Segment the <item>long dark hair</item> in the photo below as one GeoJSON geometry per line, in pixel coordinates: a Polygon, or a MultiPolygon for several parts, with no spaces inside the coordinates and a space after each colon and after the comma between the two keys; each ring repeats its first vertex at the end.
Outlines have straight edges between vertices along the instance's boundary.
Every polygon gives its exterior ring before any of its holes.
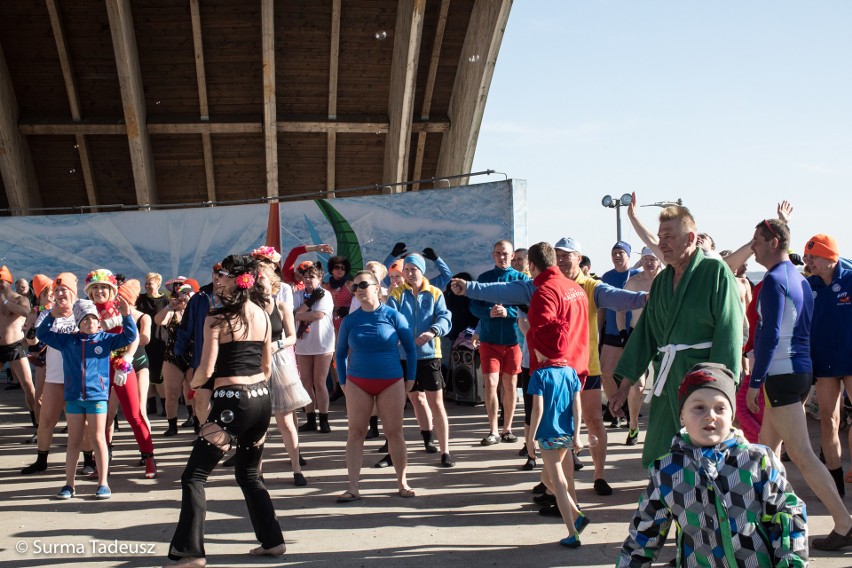
{"type": "Polygon", "coordinates": [[[249,255],[230,255],[222,260],[222,270],[227,270],[230,276],[235,278],[245,275],[250,275],[254,281],[252,285],[246,288],[235,286],[232,292],[220,294],[221,306],[210,310],[209,315],[218,317],[213,324],[214,328],[227,326],[232,335],[237,324],[241,325],[244,331],[244,336],[248,334],[248,321],[243,309],[246,302],[251,301],[261,307],[265,306],[265,300],[262,288],[257,281],[258,273],[258,261],[249,255]]]}

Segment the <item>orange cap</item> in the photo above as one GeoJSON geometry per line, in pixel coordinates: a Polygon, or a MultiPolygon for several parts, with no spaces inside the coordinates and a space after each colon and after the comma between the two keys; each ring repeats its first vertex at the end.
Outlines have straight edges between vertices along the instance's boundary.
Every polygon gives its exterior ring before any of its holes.
{"type": "Polygon", "coordinates": [[[139,280],[135,279],[130,279],[121,284],[118,288],[118,295],[125,299],[130,305],[135,305],[141,290],[141,286],[139,280]]]}
{"type": "Polygon", "coordinates": [[[388,274],[389,276],[394,272],[398,273],[399,275],[403,275],[403,270],[404,260],[400,259],[393,262],[390,266],[388,270],[388,274]]]}
{"type": "Polygon", "coordinates": [[[78,292],[78,282],[77,278],[73,273],[67,272],[63,272],[58,275],[51,285],[54,290],[57,286],[61,285],[65,287],[74,292],[76,296],[78,292]]]}
{"type": "Polygon", "coordinates": [[[184,284],[189,285],[194,293],[198,292],[200,288],[199,284],[196,280],[191,278],[187,278],[184,282],[184,284]]]}
{"type": "Polygon", "coordinates": [[[15,283],[14,282],[13,277],[7,266],[3,265],[0,269],[0,280],[5,281],[11,284],[15,283]]]}
{"type": "Polygon", "coordinates": [[[52,288],[53,281],[48,277],[42,274],[37,274],[33,277],[32,284],[33,292],[34,292],[36,300],[39,300],[42,293],[46,288],[52,288]]]}
{"type": "Polygon", "coordinates": [[[831,236],[824,234],[817,234],[808,241],[805,246],[804,253],[819,257],[825,258],[836,263],[839,259],[839,248],[836,240],[831,236]]]}

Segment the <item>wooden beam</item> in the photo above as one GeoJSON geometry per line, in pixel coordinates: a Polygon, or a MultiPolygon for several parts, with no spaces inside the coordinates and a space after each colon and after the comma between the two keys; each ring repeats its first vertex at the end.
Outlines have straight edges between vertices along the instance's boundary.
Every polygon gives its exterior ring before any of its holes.
{"type": "MultiPolygon", "coordinates": [[[[408,163],[411,138],[417,71],[425,10],[426,0],[399,0],[395,30],[388,105],[389,127],[385,147],[383,183],[392,185],[408,180],[408,163]]],[[[399,192],[406,186],[395,186],[399,192]]]]}
{"type": "MultiPolygon", "coordinates": [[[[147,124],[147,132],[152,135],[173,134],[257,134],[263,132],[263,124],[259,122],[188,122],[152,123],[147,124]]],[[[277,133],[331,133],[382,134],[389,132],[388,122],[364,121],[348,121],[338,122],[316,121],[281,121],[276,124],[277,133]]],[[[127,130],[123,123],[54,123],[24,120],[18,123],[21,134],[28,135],[108,135],[124,134],[127,130]]],[[[424,123],[416,122],[411,125],[411,133],[442,133],[450,131],[450,123],[446,121],[434,121],[424,123]]]]}
{"type": "MultiPolygon", "coordinates": [[[[443,136],[435,178],[469,173],[472,166],[480,127],[494,68],[513,0],[476,0],[470,18],[456,74],[448,112],[451,124],[449,132],[443,136]]],[[[468,184],[468,178],[458,178],[458,184],[468,184]]]]}
{"type": "Polygon", "coordinates": [[[146,127],[146,110],[138,52],[134,30],[130,0],[105,0],[115,55],[124,113],[125,122],[138,205],[157,204],[157,199],[154,163],[149,134],[146,127]]]}
{"type": "MultiPolygon", "coordinates": [[[[46,5],[49,15],[52,30],[59,58],[69,104],[72,120],[78,123],[82,120],[78,91],[61,16],[56,0],[46,0],[46,5]]],[[[95,207],[98,203],[92,165],[85,135],[78,133],[75,137],[89,206],[95,207]]],[[[92,211],[97,213],[97,208],[92,211]]]]}
{"type": "MultiPolygon", "coordinates": [[[[205,122],[209,120],[209,113],[206,83],[206,76],[199,0],[190,0],[194,55],[198,88],[200,119],[205,122]]],[[[212,144],[210,133],[202,133],[202,138],[208,201],[216,202],[216,191],[212,144]]]]}
{"type": "MultiPolygon", "coordinates": [[[[424,100],[420,115],[422,120],[428,121],[430,114],[432,101],[442,45],[447,22],[450,0],[442,0],[430,60],[430,64],[427,76],[427,81],[424,91],[424,100]]],[[[419,132],[417,138],[417,145],[415,159],[414,172],[412,178],[416,180],[422,178],[422,167],[426,141],[426,132],[419,132]]],[[[410,191],[418,191],[420,184],[413,184],[410,191]]]]}
{"type": "MultiPolygon", "coordinates": [[[[337,120],[337,101],[340,33],[340,25],[342,5],[342,0],[333,0],[332,9],[329,72],[329,83],[328,116],[329,120],[337,120]]],[[[327,198],[335,198],[336,176],[336,132],[329,131],[327,135],[327,174],[326,178],[327,198]]]]}
{"type": "Polygon", "coordinates": [[[264,127],[267,197],[275,197],[279,196],[278,177],[278,161],[276,101],[275,66],[275,51],[274,0],[262,0],[261,7],[262,57],[263,65],[264,127]]]}
{"type": "MultiPolygon", "coordinates": [[[[3,49],[0,44],[0,173],[2,177],[10,209],[29,209],[41,207],[41,200],[37,180],[28,145],[17,125],[19,118],[19,109],[12,80],[3,49]]],[[[24,215],[24,211],[14,211],[13,215],[24,215]]]]}

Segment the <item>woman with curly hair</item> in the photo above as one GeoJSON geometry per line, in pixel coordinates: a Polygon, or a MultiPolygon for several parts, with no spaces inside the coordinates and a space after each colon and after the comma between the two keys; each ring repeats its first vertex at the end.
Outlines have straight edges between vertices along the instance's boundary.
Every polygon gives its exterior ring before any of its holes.
{"type": "Polygon", "coordinates": [[[212,378],[214,382],[211,412],[201,429],[181,478],[182,500],[180,516],[169,550],[169,558],[177,561],[176,566],[206,566],[204,543],[204,523],[206,508],[204,487],[211,472],[231,446],[236,442],[235,463],[235,478],[243,492],[255,534],[261,544],[249,552],[254,555],[281,556],[286,550],[282,533],[268,492],[257,474],[271,415],[270,393],[267,381],[271,368],[270,320],[263,308],[264,302],[262,289],[258,282],[258,262],[249,255],[230,255],[223,260],[218,293],[223,306],[211,310],[204,324],[204,340],[201,362],[192,379],[191,387],[198,388],[212,378]]]}

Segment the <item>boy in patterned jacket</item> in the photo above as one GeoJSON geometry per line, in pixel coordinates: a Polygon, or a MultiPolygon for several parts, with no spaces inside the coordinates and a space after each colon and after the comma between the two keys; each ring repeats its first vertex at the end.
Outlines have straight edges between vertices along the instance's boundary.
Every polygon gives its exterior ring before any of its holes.
{"type": "Polygon", "coordinates": [[[736,396],[736,388],[732,373],[725,366],[715,363],[699,363],[689,370],[677,392],[681,422],[684,427],[673,440],[670,453],[658,458],[649,469],[650,481],[642,496],[617,562],[617,568],[650,567],[663,545],[673,522],[677,529],[678,567],[805,567],[808,562],[807,533],[805,504],[797,497],[786,478],[784,467],[768,448],[750,443],[731,427],[736,396]]]}

